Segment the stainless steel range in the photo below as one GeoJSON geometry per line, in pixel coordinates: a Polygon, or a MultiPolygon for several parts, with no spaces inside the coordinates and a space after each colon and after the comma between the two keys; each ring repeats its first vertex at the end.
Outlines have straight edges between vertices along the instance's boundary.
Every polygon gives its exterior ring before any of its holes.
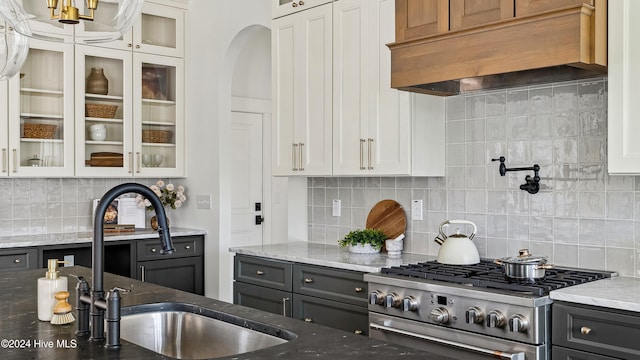
{"type": "Polygon", "coordinates": [[[609,277],[613,273],[597,271],[562,268],[547,269],[544,278],[533,281],[514,281],[505,277],[502,266],[484,259],[477,265],[447,265],[436,262],[429,262],[385,268],[378,274],[366,274],[364,278],[369,284],[369,308],[370,337],[390,342],[433,351],[449,357],[469,359],[485,359],[490,358],[535,360],[550,359],[551,329],[551,300],[548,295],[549,291],[609,277]]]}

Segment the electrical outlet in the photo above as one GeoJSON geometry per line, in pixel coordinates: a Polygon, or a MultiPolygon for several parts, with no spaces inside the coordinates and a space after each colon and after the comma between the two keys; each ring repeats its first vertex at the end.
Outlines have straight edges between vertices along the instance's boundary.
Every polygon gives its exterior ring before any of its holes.
{"type": "Polygon", "coordinates": [[[412,216],[412,220],[416,220],[419,221],[423,220],[423,200],[421,199],[415,199],[417,200],[412,200],[412,207],[411,212],[412,216]]]}
{"type": "Polygon", "coordinates": [[[74,266],[75,264],[75,259],[74,255],[64,255],[63,260],[69,263],[67,264],[62,264],[63,268],[65,266],[74,266]]]}
{"type": "Polygon", "coordinates": [[[196,197],[197,209],[204,209],[208,210],[211,209],[211,195],[207,194],[203,194],[201,195],[197,195],[196,197]]]}
{"type": "Polygon", "coordinates": [[[337,199],[334,199],[332,205],[333,203],[332,210],[332,216],[336,217],[340,217],[341,215],[341,200],[337,199]]]}

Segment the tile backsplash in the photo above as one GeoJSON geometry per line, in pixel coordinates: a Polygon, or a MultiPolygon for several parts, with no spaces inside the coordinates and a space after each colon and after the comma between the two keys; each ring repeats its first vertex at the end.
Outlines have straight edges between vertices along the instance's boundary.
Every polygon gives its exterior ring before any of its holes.
{"type": "Polygon", "coordinates": [[[335,243],[350,230],[364,227],[369,210],[380,200],[393,199],[401,203],[407,214],[407,235],[404,251],[434,255],[438,253],[438,246],[433,240],[442,221],[449,219],[469,219],[479,227],[474,240],[482,257],[494,258],[517,255],[518,249],[529,248],[533,254],[547,256],[550,262],[558,265],[619,271],[620,275],[640,277],[640,176],[608,176],[606,164],[607,118],[607,78],[585,80],[467,94],[446,98],[446,177],[424,177],[308,178],[308,224],[310,242],[335,243]],[[531,171],[510,172],[502,178],[499,173],[499,163],[490,160],[504,155],[508,168],[540,165],[540,192],[533,195],[519,189],[526,175],[534,175],[531,171]],[[423,221],[410,220],[411,199],[423,199],[423,221]],[[332,199],[341,199],[343,216],[332,217],[332,199]]]}
{"type": "MultiPolygon", "coordinates": [[[[48,179],[32,178],[19,178],[13,179],[5,178],[0,180],[0,199],[3,199],[3,204],[0,208],[0,236],[31,235],[50,233],[62,233],[92,231],[92,225],[93,199],[100,199],[107,190],[122,183],[135,181],[131,179],[95,179],[73,178],[52,178],[48,179]]],[[[147,185],[155,184],[156,179],[136,179],[135,182],[147,185]]]]}

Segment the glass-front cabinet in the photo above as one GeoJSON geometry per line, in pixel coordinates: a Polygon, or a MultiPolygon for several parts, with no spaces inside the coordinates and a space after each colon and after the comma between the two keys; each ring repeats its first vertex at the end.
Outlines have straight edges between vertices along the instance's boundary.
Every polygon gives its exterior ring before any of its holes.
{"type": "Polygon", "coordinates": [[[74,175],[74,153],[73,66],[73,45],[46,41],[31,40],[28,56],[19,73],[8,82],[8,105],[7,130],[0,135],[8,137],[6,141],[7,147],[2,146],[2,175],[15,176],[54,176],[65,177],[74,175]]]}
{"type": "Polygon", "coordinates": [[[78,143],[76,147],[77,175],[82,176],[124,177],[129,176],[184,176],[184,165],[183,76],[183,59],[145,54],[131,54],[131,52],[98,47],[76,45],[76,138],[78,143]],[[99,86],[105,79],[107,83],[106,89],[99,86]]]}
{"type": "MultiPolygon", "coordinates": [[[[171,7],[147,2],[143,6],[142,13],[139,19],[134,22],[132,30],[128,32],[119,40],[99,44],[99,46],[125,50],[177,57],[184,57],[184,12],[181,8],[171,7]]],[[[112,18],[117,4],[105,2],[100,2],[100,12],[96,12],[96,22],[83,22],[76,28],[76,37],[82,37],[85,30],[92,31],[100,31],[101,17],[112,18]]]]}

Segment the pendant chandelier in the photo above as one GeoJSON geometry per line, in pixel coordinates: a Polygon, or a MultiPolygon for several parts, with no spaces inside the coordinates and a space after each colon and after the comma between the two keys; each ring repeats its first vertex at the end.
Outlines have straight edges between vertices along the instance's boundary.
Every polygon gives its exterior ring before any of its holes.
{"type": "MultiPolygon", "coordinates": [[[[7,67],[15,60],[20,60],[20,56],[24,51],[24,42],[28,53],[28,41],[24,37],[57,42],[71,42],[81,44],[91,44],[108,42],[120,39],[131,29],[133,23],[140,16],[144,0],[0,0],[0,25],[4,25],[4,43],[5,49],[0,51],[0,56],[5,59],[0,59],[0,79],[14,76],[17,70],[7,67]],[[2,68],[4,62],[6,70],[2,68]]],[[[27,54],[18,65],[18,71],[27,54]]]]}

